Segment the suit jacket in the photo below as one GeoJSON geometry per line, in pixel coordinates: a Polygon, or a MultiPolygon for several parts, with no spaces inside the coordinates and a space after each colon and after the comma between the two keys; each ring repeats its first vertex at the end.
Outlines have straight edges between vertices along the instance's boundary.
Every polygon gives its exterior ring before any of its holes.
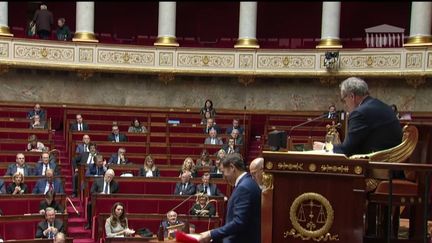
{"type": "MultiPolygon", "coordinates": [[[[34,170],[34,175],[37,176],[42,176],[43,170],[44,165],[43,162],[40,162],[39,164],[38,162],[34,170]]],[[[59,175],[59,169],[57,165],[52,161],[50,162],[49,163],[49,168],[53,170],[55,176],[59,175]]]]}
{"type": "MultiPolygon", "coordinates": [[[[118,160],[118,154],[112,154],[112,155],[109,160],[108,163],[111,164],[117,164],[118,160]]],[[[124,162],[120,164],[125,164],[130,162],[128,160],[125,156],[124,158],[124,162]]]]}
{"type": "MultiPolygon", "coordinates": [[[[16,185],[15,183],[12,183],[8,185],[7,188],[7,194],[12,194],[14,192],[16,185]]],[[[28,188],[26,184],[22,183],[20,186],[22,192],[23,190],[23,193],[28,193],[28,188]]]]}
{"type": "MultiPolygon", "coordinates": [[[[87,152],[88,151],[84,149],[84,143],[81,143],[77,145],[76,149],[76,153],[82,154],[81,153],[87,152]]],[[[89,149],[88,146],[87,144],[87,149],[89,149]]]]}
{"type": "Polygon", "coordinates": [[[184,191],[182,187],[183,184],[181,182],[177,182],[176,185],[174,193],[175,195],[191,195],[195,194],[196,190],[196,188],[194,184],[190,182],[187,185],[186,189],[184,191]],[[181,191],[181,194],[180,193],[181,191]]]}
{"type": "MultiPolygon", "coordinates": [[[[231,134],[233,129],[235,128],[233,127],[229,127],[228,129],[227,127],[226,134],[231,134]]],[[[244,130],[243,128],[239,126],[239,127],[236,128],[239,132],[240,135],[242,135],[244,130]]]]}
{"type": "MultiPolygon", "coordinates": [[[[97,178],[93,183],[91,189],[91,194],[96,193],[101,193],[103,190],[104,182],[104,178],[97,178]]],[[[113,178],[110,183],[110,194],[113,193],[117,193],[119,189],[119,185],[113,178]]]]}
{"type": "Polygon", "coordinates": [[[85,175],[86,176],[104,176],[105,173],[107,169],[107,167],[101,166],[103,167],[99,167],[98,171],[97,168],[96,164],[90,164],[87,169],[85,175]]]}
{"type": "Polygon", "coordinates": [[[47,129],[48,127],[46,121],[41,120],[39,125],[33,125],[33,122],[30,123],[29,128],[32,129],[47,129]]]}
{"type": "MultiPolygon", "coordinates": [[[[183,222],[179,220],[176,221],[174,225],[173,223],[172,225],[166,220],[163,220],[161,223],[162,226],[164,230],[164,237],[167,238],[168,236],[168,232],[167,227],[180,224],[184,223],[183,222]]],[[[170,236],[174,238],[176,237],[176,231],[175,231],[171,233],[170,236]]]]}
{"type": "MultiPolygon", "coordinates": [[[[153,177],[160,177],[160,172],[158,168],[156,166],[156,168],[153,172],[153,177]]],[[[140,170],[139,175],[142,176],[146,177],[146,170],[145,172],[144,168],[140,168],[140,170]]]]}
{"type": "Polygon", "coordinates": [[[360,105],[350,113],[348,123],[348,132],[342,144],[338,145],[334,145],[333,152],[340,153],[350,156],[354,154],[364,154],[378,151],[390,148],[399,145],[402,140],[402,129],[399,121],[392,110],[388,105],[377,99],[367,96],[360,105]]]}
{"type": "MultiPolygon", "coordinates": [[[[17,167],[16,163],[14,163],[9,165],[7,170],[5,174],[5,176],[11,176],[17,172],[17,167]]],[[[24,175],[25,177],[30,175],[34,175],[32,167],[31,169],[27,164],[24,164],[24,175]]]]}
{"type": "Polygon", "coordinates": [[[207,126],[205,126],[203,132],[204,130],[204,133],[208,134],[209,132],[212,128],[216,130],[217,134],[220,134],[221,133],[221,129],[216,125],[211,126],[213,127],[207,128],[207,126]]]}
{"type": "MultiPolygon", "coordinates": [[[[44,231],[48,228],[48,224],[46,220],[39,222],[37,226],[37,230],[36,233],[35,238],[48,238],[48,234],[47,236],[43,235],[43,231],[44,231]]],[[[64,229],[63,223],[61,220],[57,219],[55,219],[54,223],[54,227],[57,228],[58,232],[66,233],[64,231],[64,229]]]]}
{"type": "MultiPolygon", "coordinates": [[[[74,131],[78,131],[78,123],[74,122],[76,123],[71,124],[70,129],[70,130],[74,131]]],[[[83,122],[82,124],[82,128],[83,130],[81,131],[88,131],[89,129],[89,127],[87,123],[83,122]]]]}
{"type": "Polygon", "coordinates": [[[235,243],[239,242],[260,243],[261,239],[261,190],[248,172],[246,175],[241,178],[238,184],[234,189],[228,202],[226,220],[224,226],[215,229],[210,232],[212,240],[223,240],[224,243],[235,243]]]}
{"type": "Polygon", "coordinates": [[[45,114],[45,112],[42,108],[37,114],[33,108],[32,110],[27,113],[27,118],[30,119],[36,114],[39,115],[41,121],[46,119],[45,114]]]}
{"type": "Polygon", "coordinates": [[[45,209],[44,210],[48,207],[51,207],[59,213],[65,212],[64,211],[64,210],[60,203],[56,202],[58,201],[53,200],[51,204],[52,205],[48,205],[47,201],[44,199],[40,201],[39,210],[45,209]]]}
{"type": "Polygon", "coordinates": [[[0,179],[0,194],[5,194],[6,192],[6,187],[4,183],[4,180],[0,179]]]}
{"type": "Polygon", "coordinates": [[[190,215],[205,216],[205,217],[214,216],[216,214],[216,210],[213,204],[212,203],[208,203],[203,209],[199,203],[197,203],[190,209],[189,213],[190,215]],[[206,215],[202,215],[197,212],[197,210],[207,210],[210,212],[206,215]]]}
{"type": "Polygon", "coordinates": [[[35,13],[33,20],[36,24],[36,31],[43,30],[51,31],[51,27],[53,24],[53,14],[48,10],[42,10],[38,9],[35,13]]]}
{"type": "MultiPolygon", "coordinates": [[[[214,138],[216,139],[216,145],[222,145],[223,143],[222,139],[218,137],[214,138]]],[[[211,137],[207,137],[205,140],[204,144],[211,144],[211,137]]]]}
{"type": "MultiPolygon", "coordinates": [[[[216,184],[209,183],[208,187],[210,190],[210,196],[226,196],[218,189],[216,184]]],[[[204,191],[204,185],[202,184],[198,184],[196,187],[196,192],[203,192],[207,194],[208,193],[204,191]]]]}
{"type": "MultiPolygon", "coordinates": [[[[128,141],[127,136],[125,134],[119,133],[119,142],[124,142],[128,141]]],[[[111,133],[112,134],[108,135],[108,139],[107,137],[108,141],[110,141],[115,142],[116,140],[115,139],[115,135],[111,133]]]]}
{"type": "MultiPolygon", "coordinates": [[[[37,181],[35,186],[33,189],[32,193],[35,194],[44,194],[47,182],[47,180],[46,178],[42,178],[37,181]]],[[[62,183],[60,179],[58,178],[54,178],[53,181],[54,192],[58,194],[59,193],[64,193],[64,191],[62,183]]]]}
{"type": "MultiPolygon", "coordinates": [[[[90,155],[90,152],[84,152],[80,154],[75,158],[73,165],[75,169],[77,165],[78,164],[87,164],[87,161],[90,155]]],[[[95,161],[95,158],[93,156],[93,161],[92,165],[95,161]]]]}
{"type": "MultiPolygon", "coordinates": [[[[222,149],[228,154],[229,148],[230,147],[226,144],[225,144],[222,149]]],[[[240,153],[240,148],[238,146],[234,146],[234,153],[240,153]]]]}

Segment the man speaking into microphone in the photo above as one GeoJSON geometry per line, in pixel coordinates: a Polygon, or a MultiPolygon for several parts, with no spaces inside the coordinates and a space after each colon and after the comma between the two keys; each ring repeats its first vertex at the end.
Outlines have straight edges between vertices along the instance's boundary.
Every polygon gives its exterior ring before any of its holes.
{"type": "Polygon", "coordinates": [[[261,190],[257,184],[246,170],[245,165],[241,157],[237,152],[226,156],[222,162],[224,177],[228,184],[235,186],[228,202],[226,218],[225,219],[225,225],[221,227],[201,233],[199,239],[200,242],[209,242],[212,240],[223,241],[223,243],[238,243],[242,242],[253,243],[260,243],[261,239],[261,190]]]}

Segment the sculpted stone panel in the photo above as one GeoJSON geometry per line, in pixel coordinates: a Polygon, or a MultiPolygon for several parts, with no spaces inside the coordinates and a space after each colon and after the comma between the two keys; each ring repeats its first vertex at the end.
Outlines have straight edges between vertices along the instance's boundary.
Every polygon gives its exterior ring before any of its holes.
{"type": "MultiPolygon", "coordinates": [[[[344,54],[340,56],[340,68],[343,69],[393,69],[401,67],[401,54],[385,54],[377,55],[379,54],[363,55],[356,55],[344,54]]],[[[324,55],[322,58],[321,67],[324,67],[323,61],[324,55]]]]}
{"type": "Polygon", "coordinates": [[[254,64],[254,58],[253,54],[240,54],[239,57],[240,68],[248,69],[252,69],[254,64]]]}
{"type": "Polygon", "coordinates": [[[80,62],[91,63],[93,62],[93,49],[91,48],[80,48],[79,51],[79,60],[80,62]]]}
{"type": "Polygon", "coordinates": [[[160,52],[159,55],[159,65],[162,66],[173,66],[173,52],[160,52]]]}
{"type": "Polygon", "coordinates": [[[423,64],[423,53],[407,53],[406,58],[406,68],[421,68],[423,64]]]}
{"type": "Polygon", "coordinates": [[[137,51],[128,51],[118,50],[102,49],[98,49],[97,55],[98,57],[98,63],[107,64],[124,64],[135,65],[154,66],[155,56],[155,52],[137,51]]]}
{"type": "Polygon", "coordinates": [[[258,54],[258,69],[315,69],[315,55],[278,55],[258,54]]]}
{"type": "Polygon", "coordinates": [[[0,43],[0,57],[3,58],[8,58],[9,56],[9,44],[7,43],[0,43]]]}
{"type": "Polygon", "coordinates": [[[223,68],[234,68],[235,58],[234,54],[229,55],[227,54],[202,53],[178,53],[178,57],[177,62],[178,67],[200,67],[223,68]]]}
{"type": "Polygon", "coordinates": [[[18,44],[14,44],[14,58],[23,59],[28,59],[38,61],[44,60],[42,61],[64,62],[74,62],[74,48],[70,47],[56,47],[40,45],[32,45],[18,44]]]}

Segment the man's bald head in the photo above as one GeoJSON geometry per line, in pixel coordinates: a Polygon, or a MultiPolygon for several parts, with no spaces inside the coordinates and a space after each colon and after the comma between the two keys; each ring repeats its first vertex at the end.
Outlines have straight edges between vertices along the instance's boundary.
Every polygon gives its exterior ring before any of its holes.
{"type": "Polygon", "coordinates": [[[249,167],[250,173],[255,181],[257,182],[257,184],[261,186],[262,184],[262,176],[264,163],[264,159],[262,157],[258,157],[251,162],[249,167]]]}

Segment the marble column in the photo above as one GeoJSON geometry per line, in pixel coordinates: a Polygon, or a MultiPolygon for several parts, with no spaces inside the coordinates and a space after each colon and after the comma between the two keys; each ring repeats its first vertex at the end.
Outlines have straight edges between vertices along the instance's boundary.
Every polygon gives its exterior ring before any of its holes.
{"type": "Polygon", "coordinates": [[[76,29],[73,41],[84,42],[98,42],[95,36],[94,31],[94,20],[95,2],[76,2],[76,29]]]}
{"type": "Polygon", "coordinates": [[[176,31],[176,2],[159,2],[158,28],[158,36],[156,42],[153,44],[156,46],[174,46],[176,47],[180,45],[177,42],[175,33],[176,31]]]}
{"type": "Polygon", "coordinates": [[[2,2],[4,1],[0,2],[0,36],[4,36],[11,37],[14,35],[10,33],[10,30],[8,24],[8,2],[2,2]]]}
{"type": "Polygon", "coordinates": [[[410,35],[407,42],[404,46],[425,46],[432,45],[431,26],[432,17],[431,13],[432,9],[432,2],[412,2],[411,13],[410,31],[410,35]]]}
{"type": "Polygon", "coordinates": [[[316,48],[342,48],[341,42],[339,37],[340,29],[340,20],[341,2],[323,2],[322,9],[322,15],[321,36],[321,40],[316,48]]]}
{"type": "Polygon", "coordinates": [[[258,42],[256,38],[257,18],[257,10],[258,2],[240,2],[240,6],[239,29],[239,37],[234,47],[237,48],[259,48],[258,42]]]}

